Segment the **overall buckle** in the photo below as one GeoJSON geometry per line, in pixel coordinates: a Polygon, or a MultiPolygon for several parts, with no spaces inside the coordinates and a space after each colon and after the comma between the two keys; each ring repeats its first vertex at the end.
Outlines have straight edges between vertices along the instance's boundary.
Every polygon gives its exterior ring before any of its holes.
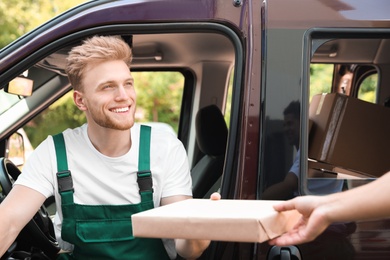
{"type": "Polygon", "coordinates": [[[62,171],[57,173],[58,187],[58,189],[60,193],[63,192],[70,191],[74,192],[73,183],[71,175],[71,172],[68,170],[64,171],[62,171]]]}
{"type": "Polygon", "coordinates": [[[153,184],[151,172],[150,170],[144,170],[142,171],[138,171],[137,174],[137,181],[139,188],[139,192],[141,195],[141,192],[149,191],[153,192],[153,184]]]}

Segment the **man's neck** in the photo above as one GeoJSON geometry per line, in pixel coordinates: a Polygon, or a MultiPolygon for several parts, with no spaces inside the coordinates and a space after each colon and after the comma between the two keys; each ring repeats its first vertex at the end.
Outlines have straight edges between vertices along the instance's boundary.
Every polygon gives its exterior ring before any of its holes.
{"type": "Polygon", "coordinates": [[[104,155],[110,157],[117,157],[121,156],[125,154],[130,150],[132,143],[131,139],[130,130],[117,130],[105,128],[95,128],[88,126],[87,132],[89,138],[91,142],[98,151],[104,155]]]}

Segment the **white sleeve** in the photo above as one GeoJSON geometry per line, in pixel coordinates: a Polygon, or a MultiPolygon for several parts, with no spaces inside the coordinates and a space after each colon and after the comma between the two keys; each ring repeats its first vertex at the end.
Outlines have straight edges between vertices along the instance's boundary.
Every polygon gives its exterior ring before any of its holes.
{"type": "Polygon", "coordinates": [[[178,195],[192,196],[192,181],[190,173],[189,164],[186,151],[181,141],[174,136],[161,131],[155,131],[154,136],[152,133],[152,144],[151,163],[153,164],[152,168],[158,169],[161,175],[155,178],[162,178],[158,180],[161,186],[161,198],[178,195]]]}
{"type": "Polygon", "coordinates": [[[51,136],[50,136],[40,144],[34,151],[30,156],[27,161],[22,170],[21,174],[18,178],[14,185],[23,185],[35,190],[41,193],[47,198],[54,194],[54,187],[53,172],[57,170],[52,167],[56,164],[55,156],[55,152],[53,140],[51,136]]]}
{"type": "Polygon", "coordinates": [[[176,195],[181,195],[192,196],[192,181],[190,173],[189,164],[186,152],[181,142],[178,139],[176,143],[172,148],[169,155],[167,157],[166,169],[167,169],[166,179],[164,182],[162,197],[166,197],[176,195]]]}
{"type": "Polygon", "coordinates": [[[290,172],[294,173],[299,179],[300,167],[300,151],[298,150],[292,166],[291,167],[289,171],[290,172]]]}

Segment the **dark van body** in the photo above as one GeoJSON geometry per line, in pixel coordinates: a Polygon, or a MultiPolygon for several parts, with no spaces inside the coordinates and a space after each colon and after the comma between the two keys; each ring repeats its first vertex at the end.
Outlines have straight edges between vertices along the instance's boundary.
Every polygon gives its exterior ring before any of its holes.
{"type": "MultiPolygon", "coordinates": [[[[311,179],[324,183],[337,176],[342,182],[342,189],[325,192],[332,193],[368,183],[390,169],[386,164],[378,171],[372,167],[387,160],[388,151],[369,138],[374,135],[383,143],[388,142],[389,136],[379,130],[374,133],[363,130],[365,124],[371,125],[370,130],[385,129],[390,122],[390,117],[386,117],[390,94],[390,1],[264,0],[147,0],[142,1],[92,1],[81,5],[51,20],[7,46],[0,51],[0,157],[8,157],[10,150],[10,137],[71,89],[64,70],[65,58],[70,48],[91,35],[119,35],[131,39],[134,55],[132,71],[179,71],[184,77],[179,123],[177,133],[186,148],[193,171],[194,182],[200,190],[194,190],[194,197],[207,198],[212,191],[219,191],[225,199],[287,199],[297,195],[318,194],[308,184],[311,179]],[[348,132],[357,148],[346,147],[332,159],[330,153],[336,153],[336,149],[327,151],[329,156],[315,157],[314,145],[322,142],[312,134],[326,119],[317,119],[309,113],[315,95],[336,93],[372,105],[375,109],[368,108],[366,117],[360,112],[349,112],[352,121],[360,121],[355,125],[348,124],[348,132]],[[195,116],[199,110],[210,105],[216,105],[225,116],[228,132],[226,143],[212,144],[223,146],[222,154],[210,155],[200,149],[197,140],[195,116]],[[296,190],[287,196],[277,191],[269,197],[264,195],[274,185],[282,182],[293,164],[297,154],[300,155],[296,190]],[[298,144],[291,145],[286,138],[285,108],[293,101],[299,104],[298,144]],[[27,70],[29,79],[34,80],[32,96],[18,98],[5,92],[3,88],[9,87],[9,82],[27,70]],[[223,158],[220,169],[207,174],[199,164],[205,156],[223,158]],[[371,161],[358,157],[365,153],[376,154],[371,161]],[[366,122],[364,118],[381,118],[375,122],[366,122]],[[328,76],[329,81],[316,81],[322,76],[328,76]],[[382,116],[375,114],[376,108],[384,111],[382,116]],[[364,160],[364,165],[355,165],[354,162],[364,160]]],[[[334,225],[314,242],[296,247],[277,249],[291,255],[295,259],[388,259],[390,252],[390,222],[386,220],[334,225]]],[[[267,243],[242,243],[214,241],[200,259],[274,259],[267,243]]],[[[332,148],[343,143],[346,138],[336,138],[339,132],[326,133],[334,141],[332,148]]],[[[18,250],[18,245],[29,244],[30,230],[10,252],[18,250]]],[[[41,243],[44,252],[54,244],[41,243]]]]}

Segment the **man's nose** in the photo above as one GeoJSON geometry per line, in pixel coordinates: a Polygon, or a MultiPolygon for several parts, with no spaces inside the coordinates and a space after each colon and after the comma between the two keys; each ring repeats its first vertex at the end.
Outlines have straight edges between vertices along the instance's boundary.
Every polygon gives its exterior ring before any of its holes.
{"type": "Polygon", "coordinates": [[[128,94],[124,86],[120,85],[117,89],[116,99],[117,99],[121,100],[126,99],[128,98],[128,94]]]}

